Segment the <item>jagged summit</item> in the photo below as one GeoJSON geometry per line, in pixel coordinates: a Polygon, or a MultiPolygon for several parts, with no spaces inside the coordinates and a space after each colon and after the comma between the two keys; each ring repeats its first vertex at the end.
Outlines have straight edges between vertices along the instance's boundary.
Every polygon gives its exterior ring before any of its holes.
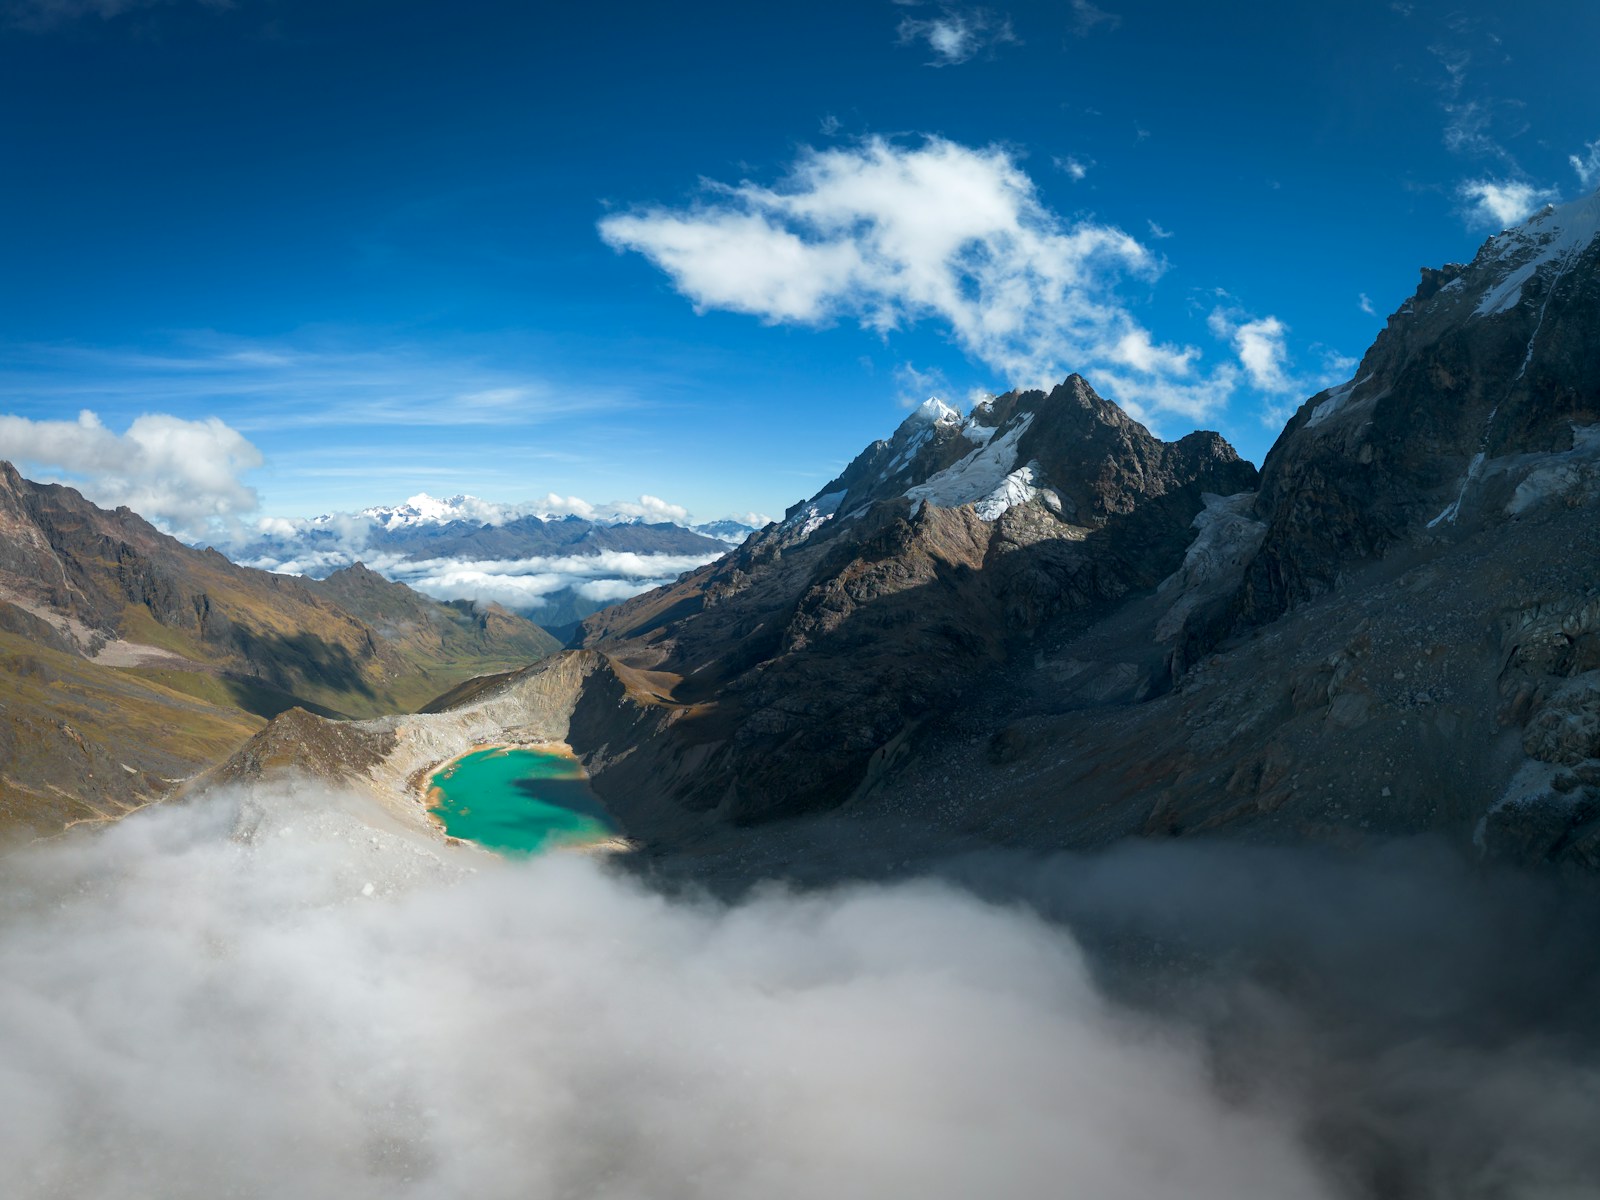
{"type": "Polygon", "coordinates": [[[1600,235],[1600,190],[1590,195],[1559,206],[1549,204],[1518,226],[1513,227],[1486,241],[1472,265],[1500,275],[1497,281],[1483,292],[1474,313],[1483,317],[1503,313],[1520,302],[1522,287],[1548,267],[1558,275],[1572,268],[1600,235]]]}
{"type": "Polygon", "coordinates": [[[924,504],[948,509],[972,504],[978,518],[991,522],[1016,505],[1037,499],[1066,520],[1096,528],[1114,514],[1132,511],[1138,495],[1161,495],[1175,480],[1192,478],[1203,462],[1226,464],[1242,462],[1219,434],[1198,431],[1175,443],[1162,442],[1074,373],[1048,393],[1038,390],[1015,391],[978,402],[965,418],[943,401],[931,398],[902,423],[889,439],[876,441],[815,495],[790,509],[783,526],[793,537],[809,537],[831,519],[843,520],[881,501],[905,497],[916,511],[924,504]]]}
{"type": "Polygon", "coordinates": [[[1269,619],[1286,607],[1329,590],[1346,563],[1379,555],[1396,542],[1415,536],[1453,537],[1479,525],[1516,519],[1536,500],[1588,486],[1600,448],[1588,432],[1600,418],[1600,194],[1535,213],[1526,223],[1488,239],[1470,263],[1423,269],[1418,289],[1389,319],[1349,382],[1315,395],[1302,406],[1265,459],[1257,511],[1271,525],[1256,563],[1245,608],[1252,620],[1269,619]]]}
{"type": "MultiPolygon", "coordinates": [[[[649,672],[666,725],[622,773],[643,795],[671,791],[689,812],[715,806],[738,822],[836,804],[855,784],[872,753],[1005,659],[1012,640],[1156,587],[1183,564],[1194,522],[1213,496],[1249,492],[1257,474],[1215,433],[1164,443],[1074,375],[1049,392],[1019,390],[979,404],[965,417],[934,399],[856,457],[838,478],[731,554],[667,587],[604,611],[586,622],[585,642],[628,670],[649,672]]],[[[1165,648],[1147,640],[1142,653],[1154,661],[1119,684],[1131,696],[1163,688],[1165,648]]]]}
{"type": "Polygon", "coordinates": [[[961,422],[962,418],[958,410],[936,397],[930,397],[914,410],[902,425],[937,425],[943,423],[961,422]]]}

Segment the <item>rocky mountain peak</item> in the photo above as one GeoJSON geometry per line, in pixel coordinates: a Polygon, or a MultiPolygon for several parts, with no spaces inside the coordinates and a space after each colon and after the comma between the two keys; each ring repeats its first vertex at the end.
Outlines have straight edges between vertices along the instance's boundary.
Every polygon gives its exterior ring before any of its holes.
{"type": "Polygon", "coordinates": [[[1252,620],[1269,619],[1294,603],[1328,591],[1346,563],[1377,555],[1403,539],[1453,537],[1480,526],[1516,519],[1532,503],[1590,485],[1597,454],[1586,430],[1600,422],[1600,198],[1600,194],[1548,209],[1487,240],[1471,262],[1424,270],[1417,292],[1392,314],[1350,381],[1312,396],[1291,420],[1264,463],[1258,511],[1271,523],[1244,608],[1252,620]]]}
{"type": "Polygon", "coordinates": [[[910,427],[914,430],[922,426],[955,423],[961,422],[962,418],[958,410],[936,397],[930,397],[914,410],[901,425],[901,430],[910,427]]]}

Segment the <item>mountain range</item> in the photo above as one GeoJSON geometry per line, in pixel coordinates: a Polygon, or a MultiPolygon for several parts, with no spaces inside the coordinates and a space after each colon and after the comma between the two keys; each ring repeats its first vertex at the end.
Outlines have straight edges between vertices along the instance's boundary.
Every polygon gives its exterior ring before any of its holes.
{"type": "Polygon", "coordinates": [[[266,519],[251,534],[216,545],[237,562],[260,569],[319,578],[359,561],[392,580],[404,582],[441,600],[495,601],[564,636],[583,618],[617,599],[650,589],[709,561],[754,532],[755,526],[731,518],[695,526],[660,518],[669,505],[630,506],[640,512],[598,511],[584,504],[585,513],[564,512],[547,502],[509,506],[462,494],[439,500],[422,492],[399,505],[370,507],[353,513],[331,513],[307,520],[266,519]]]}
{"type": "Polygon", "coordinates": [[[1163,442],[1075,374],[1050,391],[1012,391],[962,413],[931,399],[818,492],[713,561],[586,618],[570,649],[525,667],[464,681],[411,716],[335,722],[302,709],[279,716],[208,778],[254,778],[288,765],[368,789],[402,818],[425,822],[418,779],[446,757],[485,742],[567,741],[586,763],[597,793],[651,862],[701,875],[884,871],[953,847],[1085,848],[1122,838],[1216,837],[1336,845],[1431,833],[1495,858],[1593,869],[1600,862],[1600,196],[1545,211],[1486,242],[1472,262],[1426,269],[1346,383],[1308,398],[1257,471],[1214,432],[1163,442]]]}
{"type": "Polygon", "coordinates": [[[69,487],[29,483],[6,462],[0,465],[0,827],[50,832],[73,822],[119,815],[169,792],[177,782],[226,756],[276,714],[293,707],[334,719],[410,710],[466,677],[543,657],[560,644],[537,625],[493,605],[442,604],[355,564],[314,581],[239,567],[214,550],[196,550],[160,532],[128,509],[101,510],[69,487]]]}

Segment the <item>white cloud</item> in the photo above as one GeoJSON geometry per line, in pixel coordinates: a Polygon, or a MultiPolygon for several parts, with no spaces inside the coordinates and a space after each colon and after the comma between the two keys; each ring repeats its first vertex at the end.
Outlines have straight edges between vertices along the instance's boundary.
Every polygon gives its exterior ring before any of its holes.
{"type": "MultiPolygon", "coordinates": [[[[640,252],[665,271],[696,307],[749,313],[770,321],[818,325],[844,316],[882,334],[930,318],[948,324],[961,347],[1014,386],[1049,386],[1069,372],[1121,365],[1154,371],[1188,370],[1193,356],[1186,348],[1158,346],[1117,295],[1117,285],[1128,276],[1151,281],[1162,265],[1142,244],[1118,228],[1088,220],[1068,224],[1040,203],[1032,182],[1004,148],[973,149],[933,136],[914,148],[875,138],[854,147],[804,153],[789,177],[776,187],[708,185],[708,197],[688,210],[657,208],[606,217],[600,234],[613,248],[640,252]]],[[[1157,403],[1164,389],[1146,388],[1143,393],[1157,403]]],[[[1204,395],[1222,395],[1226,376],[1204,395]]]]}
{"type": "Polygon", "coordinates": [[[1017,41],[1009,19],[998,17],[983,8],[962,9],[946,7],[939,17],[923,19],[908,16],[902,19],[896,31],[899,43],[925,42],[935,57],[927,65],[938,67],[960,64],[967,61],[984,49],[1017,41]]]}
{"type": "MultiPolygon", "coordinates": [[[[286,574],[321,576],[359,560],[375,572],[439,600],[493,601],[511,608],[526,609],[541,607],[552,593],[574,589],[587,598],[609,602],[637,595],[718,558],[722,550],[701,554],[669,554],[605,550],[591,555],[540,555],[514,559],[441,558],[412,560],[402,553],[368,549],[360,536],[332,546],[297,544],[292,540],[280,548],[238,558],[244,566],[286,574]]],[[[297,534],[306,522],[290,523],[297,534]]]]}
{"type": "Polygon", "coordinates": [[[1587,188],[1600,183],[1600,139],[1586,144],[1584,155],[1569,155],[1569,161],[1580,181],[1581,185],[1587,188]]]}
{"type": "Polygon", "coordinates": [[[311,338],[263,341],[206,333],[184,334],[173,349],[157,352],[73,346],[5,345],[0,370],[0,403],[53,404],[59,412],[85,407],[129,411],[144,407],[221,413],[240,431],[349,427],[364,428],[399,423],[414,426],[505,426],[523,429],[554,419],[638,407],[642,397],[631,387],[547,379],[513,366],[495,366],[458,353],[425,353],[403,345],[357,349],[311,338]]]}
{"type": "Polygon", "coordinates": [[[1358,306],[1359,310],[1368,315],[1376,315],[1376,311],[1372,301],[1366,293],[1361,293],[1358,298],[1358,306]]]}
{"type": "Polygon", "coordinates": [[[126,505],[148,519],[185,533],[204,530],[213,519],[232,519],[257,509],[257,493],[240,479],[243,472],[262,466],[263,456],[243,435],[216,418],[192,421],[160,413],[137,417],[122,435],[109,430],[92,411],[83,410],[76,421],[31,419],[0,414],[0,457],[13,461],[25,475],[72,484],[97,504],[107,507],[126,505]]]}
{"type": "Polygon", "coordinates": [[[1155,374],[1133,374],[1113,368],[1103,368],[1096,370],[1093,383],[1136,419],[1155,426],[1162,414],[1171,414],[1196,423],[1204,422],[1214,417],[1231,399],[1240,383],[1240,372],[1230,365],[1224,364],[1214,367],[1202,376],[1196,376],[1187,380],[1155,374]]]}
{"type": "Polygon", "coordinates": [[[616,501],[604,507],[603,516],[623,516],[637,518],[648,523],[668,523],[687,525],[690,521],[690,515],[687,509],[654,496],[646,494],[640,496],[637,502],[616,501]]]}
{"type": "Polygon", "coordinates": [[[1074,181],[1082,181],[1087,175],[1090,164],[1084,162],[1074,156],[1058,156],[1053,159],[1054,165],[1060,170],[1064,172],[1074,181]]]}
{"type": "Polygon", "coordinates": [[[1475,224],[1497,228],[1506,228],[1519,223],[1542,206],[1560,197],[1553,189],[1539,188],[1530,183],[1516,180],[1498,180],[1486,178],[1464,182],[1459,189],[1460,197],[1469,203],[1469,214],[1475,224]]]}
{"type": "Polygon", "coordinates": [[[1233,333],[1240,360],[1254,386],[1260,390],[1275,393],[1282,393],[1296,390],[1296,384],[1286,375],[1287,350],[1285,344],[1286,327],[1277,318],[1269,317],[1242,324],[1233,333]]]}
{"type": "Polygon", "coordinates": [[[907,362],[895,367],[894,374],[897,390],[897,402],[904,408],[914,408],[931,397],[949,395],[952,390],[949,380],[941,370],[934,368],[924,371],[907,362]]]}
{"type": "Polygon", "coordinates": [[[694,1197],[698,1200],[1120,1196],[1152,1200],[1324,1200],[1337,1194],[1299,1138],[1299,1106],[1218,1084],[1212,1049],[1196,1030],[1108,1000],[1069,931],[930,880],[792,894],[769,888],[738,904],[657,895],[586,855],[554,853],[511,864],[450,847],[400,826],[368,797],[285,784],[178,806],[157,806],[105,831],[10,854],[1,882],[0,1103],[11,1197],[195,1199],[242,1193],[265,1200],[311,1197],[694,1197]]]}
{"type": "Polygon", "coordinates": [[[1070,29],[1077,37],[1086,37],[1103,27],[1107,32],[1116,30],[1121,24],[1122,16],[1102,10],[1088,0],[1071,0],[1072,18],[1070,29]]]}
{"type": "Polygon", "coordinates": [[[1160,240],[1169,239],[1175,235],[1152,219],[1147,222],[1152,236],[1160,240]]]}
{"type": "MultiPolygon", "coordinates": [[[[1232,346],[1250,386],[1270,397],[1307,396],[1337,380],[1327,378],[1332,363],[1349,361],[1336,355],[1326,355],[1323,374],[1312,379],[1303,378],[1291,371],[1287,341],[1288,327],[1275,316],[1254,317],[1235,309],[1218,306],[1208,316],[1208,325],[1214,335],[1232,346]]],[[[1269,404],[1265,410],[1269,423],[1276,420],[1283,408],[1269,404]]]]}
{"type": "Polygon", "coordinates": [[[607,550],[592,556],[538,556],[517,560],[464,560],[442,559],[413,562],[385,557],[366,565],[423,593],[442,600],[494,601],[511,608],[538,608],[553,593],[573,589],[586,598],[608,603],[628,598],[673,580],[676,576],[715,560],[721,552],[692,555],[650,554],[607,550]]]}
{"type": "Polygon", "coordinates": [[[1129,331],[1110,348],[1108,358],[1119,364],[1133,367],[1142,372],[1181,376],[1187,376],[1200,352],[1194,347],[1175,348],[1154,344],[1147,330],[1135,328],[1129,331]]]}
{"type": "MultiPolygon", "coordinates": [[[[1394,1195],[1500,1200],[1590,1196],[1597,1167],[1592,1007],[1594,902],[1589,889],[1476,868],[1433,846],[1318,855],[1181,839],[1073,856],[989,852],[949,865],[994,899],[930,878],[792,890],[764,885],[735,902],[657,892],[593,856],[553,853],[514,863],[443,844],[386,814],[372,797],[296,782],[154,806],[106,828],[7,849],[0,872],[0,1108],[9,1200],[252,1197],[256,1200],[583,1197],[587,1200],[950,1200],[1070,1197],[1103,1200],[1363,1200],[1394,1195]]],[[[796,860],[820,875],[843,840],[800,827],[796,860]]]]}
{"type": "Polygon", "coordinates": [[[609,604],[629,598],[639,593],[641,589],[637,581],[624,579],[598,579],[578,584],[575,590],[583,598],[600,603],[609,604]]]}

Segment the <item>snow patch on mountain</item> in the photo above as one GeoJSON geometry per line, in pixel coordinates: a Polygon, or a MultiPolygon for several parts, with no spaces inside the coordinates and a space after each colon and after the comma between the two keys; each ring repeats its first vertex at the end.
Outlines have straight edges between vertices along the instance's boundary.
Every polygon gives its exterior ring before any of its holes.
{"type": "Polygon", "coordinates": [[[604,525],[666,523],[692,529],[687,509],[645,493],[636,501],[616,501],[595,505],[576,497],[563,497],[553,492],[538,500],[516,503],[499,503],[463,493],[440,499],[425,492],[416,494],[400,505],[367,507],[354,514],[333,512],[311,519],[310,526],[324,526],[353,518],[362,519],[387,531],[451,524],[459,522],[480,526],[497,526],[530,517],[547,522],[576,518],[604,525]]]}
{"type": "Polygon", "coordinates": [[[1011,507],[1031,501],[1039,495],[1044,481],[1043,470],[1037,462],[1030,462],[1025,466],[1008,474],[993,491],[975,503],[974,507],[977,516],[986,522],[996,520],[1011,507]]]}
{"type": "Polygon", "coordinates": [[[1372,377],[1368,375],[1350,381],[1329,391],[1326,398],[1315,408],[1307,422],[1307,427],[1316,427],[1334,415],[1345,406],[1356,389],[1372,377]]]}
{"type": "Polygon", "coordinates": [[[1033,463],[1016,474],[1018,478],[1013,480],[1020,439],[1033,422],[1034,413],[1023,414],[1004,434],[995,436],[949,467],[906,491],[905,495],[914,502],[924,502],[939,507],[949,508],[985,501],[985,511],[993,511],[994,516],[984,516],[991,521],[1018,500],[1005,500],[1011,494],[1031,500],[1042,480],[1034,478],[1033,463]]]}
{"type": "Polygon", "coordinates": [[[808,502],[784,522],[784,528],[795,530],[799,539],[807,538],[834,516],[848,493],[842,490],[838,492],[825,494],[808,502]]]}
{"type": "Polygon", "coordinates": [[[1203,508],[1190,525],[1197,533],[1187,550],[1182,565],[1158,586],[1158,594],[1175,599],[1158,624],[1155,635],[1164,641],[1176,637],[1191,613],[1208,599],[1220,595],[1237,582],[1266,537],[1267,525],[1254,514],[1255,490],[1223,496],[1208,492],[1202,495],[1203,508]]]}
{"type": "Polygon", "coordinates": [[[1479,259],[1512,268],[1484,292],[1475,310],[1477,316],[1492,316],[1511,310],[1520,302],[1523,287],[1547,264],[1556,264],[1558,276],[1566,271],[1600,234],[1600,193],[1560,206],[1547,206],[1520,226],[1506,231],[1489,241],[1479,259]]]}
{"type": "Polygon", "coordinates": [[[1573,444],[1570,450],[1542,456],[1542,462],[1519,482],[1505,509],[1507,515],[1518,516],[1552,499],[1569,495],[1581,487],[1595,482],[1600,476],[1600,424],[1573,427],[1573,444]]]}
{"type": "Polygon", "coordinates": [[[937,397],[930,397],[919,406],[909,417],[907,422],[925,423],[931,425],[958,423],[962,420],[961,413],[937,397]]]}
{"type": "Polygon", "coordinates": [[[975,420],[970,419],[964,425],[961,431],[963,437],[980,446],[986,445],[995,435],[998,431],[997,427],[978,424],[975,420]]]}

